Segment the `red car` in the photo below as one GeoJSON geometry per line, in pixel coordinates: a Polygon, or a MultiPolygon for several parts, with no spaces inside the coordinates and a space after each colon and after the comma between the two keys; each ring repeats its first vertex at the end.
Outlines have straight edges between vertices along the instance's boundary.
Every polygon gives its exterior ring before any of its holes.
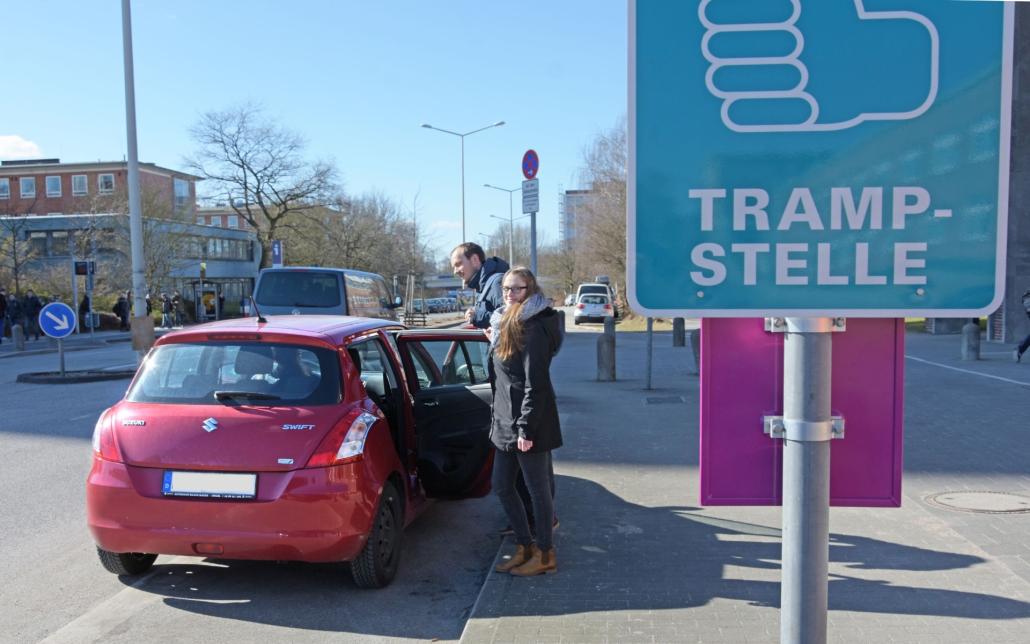
{"type": "Polygon", "coordinates": [[[115,575],[139,574],[149,569],[159,554],[239,559],[350,562],[354,579],[360,587],[385,587],[397,571],[403,529],[425,509],[431,498],[467,498],[488,494],[493,455],[489,440],[490,388],[487,378],[487,340],[480,330],[408,330],[392,321],[333,316],[269,316],[204,324],[161,337],[147,356],[123,400],[101,414],[93,435],[93,464],[87,480],[87,516],[103,566],[115,575]]]}

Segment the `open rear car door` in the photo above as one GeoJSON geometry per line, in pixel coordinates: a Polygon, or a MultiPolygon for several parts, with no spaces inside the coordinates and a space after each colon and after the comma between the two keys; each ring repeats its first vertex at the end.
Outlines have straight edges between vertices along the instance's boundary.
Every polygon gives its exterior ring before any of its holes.
{"type": "Polygon", "coordinates": [[[482,496],[489,492],[493,457],[493,450],[489,438],[492,394],[488,378],[488,361],[489,343],[484,333],[478,330],[404,330],[394,334],[405,372],[413,396],[418,470],[425,491],[431,497],[462,498],[482,496]]]}

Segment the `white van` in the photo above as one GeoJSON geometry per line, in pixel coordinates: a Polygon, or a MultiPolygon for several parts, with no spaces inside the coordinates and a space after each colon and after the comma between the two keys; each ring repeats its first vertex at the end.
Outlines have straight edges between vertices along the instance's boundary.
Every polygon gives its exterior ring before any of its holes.
{"type": "Polygon", "coordinates": [[[261,315],[307,314],[344,315],[397,320],[396,309],[402,305],[401,297],[393,298],[384,278],[378,274],[348,269],[317,267],[262,268],[255,287],[254,298],[261,315]]]}
{"type": "MultiPolygon", "coordinates": [[[[599,294],[607,296],[608,300],[614,308],[616,302],[612,288],[608,283],[597,282],[593,283],[583,283],[578,286],[574,301],[578,304],[582,295],[587,294],[599,294]]],[[[615,317],[619,317],[619,313],[618,308],[614,309],[615,317]]]]}

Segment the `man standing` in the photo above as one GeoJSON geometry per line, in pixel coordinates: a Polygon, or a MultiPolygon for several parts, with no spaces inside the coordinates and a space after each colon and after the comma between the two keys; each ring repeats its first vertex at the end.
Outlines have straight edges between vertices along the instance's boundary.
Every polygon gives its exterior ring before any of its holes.
{"type": "Polygon", "coordinates": [[[27,341],[29,334],[34,335],[34,341],[38,341],[40,337],[40,329],[38,321],[38,317],[43,307],[42,303],[33,290],[28,289],[22,305],[23,313],[26,320],[26,330],[25,337],[27,341]]]}
{"type": "Polygon", "coordinates": [[[465,311],[466,322],[478,328],[485,329],[490,328],[490,317],[493,311],[503,305],[501,281],[509,266],[504,260],[496,256],[487,258],[483,249],[477,243],[465,242],[452,249],[450,259],[455,275],[461,278],[465,287],[475,290],[474,306],[465,311]]]}

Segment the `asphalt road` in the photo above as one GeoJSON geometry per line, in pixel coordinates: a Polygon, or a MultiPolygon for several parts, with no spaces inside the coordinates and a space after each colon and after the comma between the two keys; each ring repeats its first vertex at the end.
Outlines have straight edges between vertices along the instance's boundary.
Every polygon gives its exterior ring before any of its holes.
{"type": "MultiPolygon", "coordinates": [[[[501,511],[493,498],[435,504],[406,531],[400,571],[392,586],[380,591],[358,590],[344,564],[316,565],[221,561],[160,556],[152,572],[136,580],[123,580],[102,570],[85,524],[84,483],[90,464],[90,437],[98,413],[121,398],[128,380],[68,385],[31,385],[14,383],[18,372],[57,370],[57,354],[10,357],[0,360],[0,438],[4,459],[0,472],[0,488],[3,492],[0,537],[6,548],[0,586],[0,642],[94,642],[185,641],[339,642],[399,639],[457,640],[501,540],[495,533],[502,523],[501,511]]],[[[68,370],[133,365],[135,356],[128,343],[66,353],[68,370]]]]}

